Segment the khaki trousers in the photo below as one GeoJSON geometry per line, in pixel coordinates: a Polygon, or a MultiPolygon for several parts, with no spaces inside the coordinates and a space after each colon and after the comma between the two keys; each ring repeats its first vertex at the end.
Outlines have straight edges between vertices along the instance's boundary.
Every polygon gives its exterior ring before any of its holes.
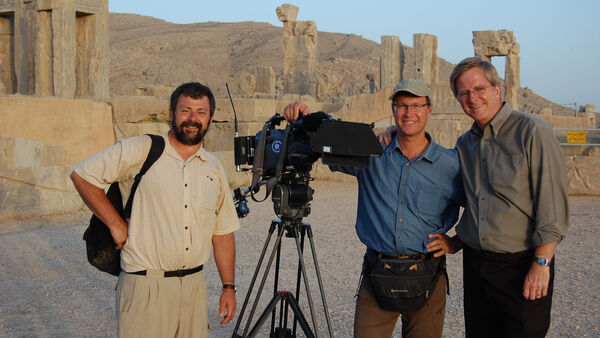
{"type": "Polygon", "coordinates": [[[207,337],[208,333],[206,284],[203,271],[183,277],[162,277],[162,271],[149,270],[146,276],[135,275],[121,272],[117,283],[116,302],[117,332],[119,337],[207,337]]]}
{"type": "Polygon", "coordinates": [[[447,281],[446,274],[441,274],[434,289],[433,293],[427,304],[421,309],[417,311],[407,312],[394,312],[382,310],[373,297],[370,285],[366,278],[363,278],[360,287],[357,300],[354,323],[354,336],[368,338],[391,337],[397,322],[399,316],[402,315],[402,337],[442,337],[445,312],[447,281]]]}

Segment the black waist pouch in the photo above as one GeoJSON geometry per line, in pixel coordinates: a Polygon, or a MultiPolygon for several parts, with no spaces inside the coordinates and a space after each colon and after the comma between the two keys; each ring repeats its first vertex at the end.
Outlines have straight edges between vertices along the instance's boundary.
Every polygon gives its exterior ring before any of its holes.
{"type": "Polygon", "coordinates": [[[445,255],[439,258],[415,259],[389,259],[383,258],[379,259],[374,256],[367,253],[366,261],[368,265],[365,275],[370,283],[374,298],[382,309],[388,311],[403,312],[416,311],[421,309],[427,302],[430,298],[440,275],[445,272],[445,255]]]}

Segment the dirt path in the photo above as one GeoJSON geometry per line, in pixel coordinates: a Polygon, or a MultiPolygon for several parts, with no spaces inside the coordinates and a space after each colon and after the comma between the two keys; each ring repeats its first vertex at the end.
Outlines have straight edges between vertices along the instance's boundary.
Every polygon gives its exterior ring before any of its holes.
{"type": "MultiPolygon", "coordinates": [[[[7,222],[0,224],[0,337],[37,336],[115,336],[114,301],[115,278],[92,269],[85,259],[84,241],[80,240],[86,224],[86,215],[75,220],[71,216],[24,222],[7,222]]],[[[316,192],[311,215],[305,220],[312,225],[314,240],[335,336],[348,337],[352,335],[355,292],[364,248],[355,235],[356,185],[331,182],[316,182],[312,185],[316,192]]],[[[549,337],[584,336],[595,337],[600,336],[600,259],[596,246],[600,221],[600,197],[572,197],[571,202],[571,227],[567,239],[558,246],[556,280],[552,319],[549,337]]],[[[274,215],[271,200],[260,203],[250,203],[251,214],[242,220],[242,229],[236,234],[237,250],[238,315],[274,215]]],[[[451,293],[448,297],[444,335],[448,337],[464,337],[464,325],[462,313],[462,254],[448,257],[451,293]]],[[[220,328],[216,314],[220,285],[213,261],[207,265],[206,272],[209,294],[209,322],[214,328],[208,333],[212,337],[231,336],[235,323],[220,328]]],[[[297,253],[293,239],[283,238],[280,289],[295,291],[297,253]]],[[[306,257],[310,285],[316,309],[319,331],[322,336],[328,336],[311,257],[308,253],[306,257]]],[[[260,300],[254,320],[263,309],[272,290],[271,277],[260,300]]],[[[302,289],[300,299],[302,309],[312,326],[309,310],[305,302],[306,294],[302,289]]],[[[399,324],[395,336],[400,336],[399,324]]]]}

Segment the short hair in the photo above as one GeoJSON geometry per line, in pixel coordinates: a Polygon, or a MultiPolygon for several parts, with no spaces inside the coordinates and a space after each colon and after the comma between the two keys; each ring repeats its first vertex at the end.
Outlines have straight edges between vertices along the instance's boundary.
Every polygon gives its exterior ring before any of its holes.
{"type": "Polygon", "coordinates": [[[501,82],[500,78],[495,67],[488,61],[483,60],[477,57],[470,57],[464,59],[456,65],[452,71],[450,78],[450,86],[454,96],[457,96],[457,92],[456,83],[459,77],[465,72],[469,70],[474,68],[478,68],[481,70],[488,81],[493,86],[498,86],[501,82]]]}
{"type": "Polygon", "coordinates": [[[214,114],[215,108],[215,99],[213,94],[209,87],[205,86],[198,82],[189,82],[181,85],[175,89],[171,96],[170,101],[170,109],[173,113],[176,109],[177,104],[180,94],[195,99],[199,99],[204,97],[208,98],[210,106],[210,114],[211,118],[214,114]]]}

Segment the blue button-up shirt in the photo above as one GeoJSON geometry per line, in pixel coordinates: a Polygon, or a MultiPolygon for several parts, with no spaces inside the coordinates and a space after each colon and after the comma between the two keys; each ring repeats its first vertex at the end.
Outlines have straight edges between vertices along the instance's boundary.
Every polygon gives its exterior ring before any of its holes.
{"type": "MultiPolygon", "coordinates": [[[[447,149],[432,141],[421,156],[410,160],[404,155],[394,138],[391,144],[385,148],[382,156],[378,158],[371,158],[369,168],[330,166],[330,170],[343,172],[358,177],[358,207],[356,223],[357,236],[367,247],[384,254],[395,256],[427,252],[428,234],[447,232],[456,222],[459,212],[459,206],[464,205],[464,194],[457,151],[453,149],[447,149]]],[[[432,138],[427,134],[428,140],[432,138]]]]}

